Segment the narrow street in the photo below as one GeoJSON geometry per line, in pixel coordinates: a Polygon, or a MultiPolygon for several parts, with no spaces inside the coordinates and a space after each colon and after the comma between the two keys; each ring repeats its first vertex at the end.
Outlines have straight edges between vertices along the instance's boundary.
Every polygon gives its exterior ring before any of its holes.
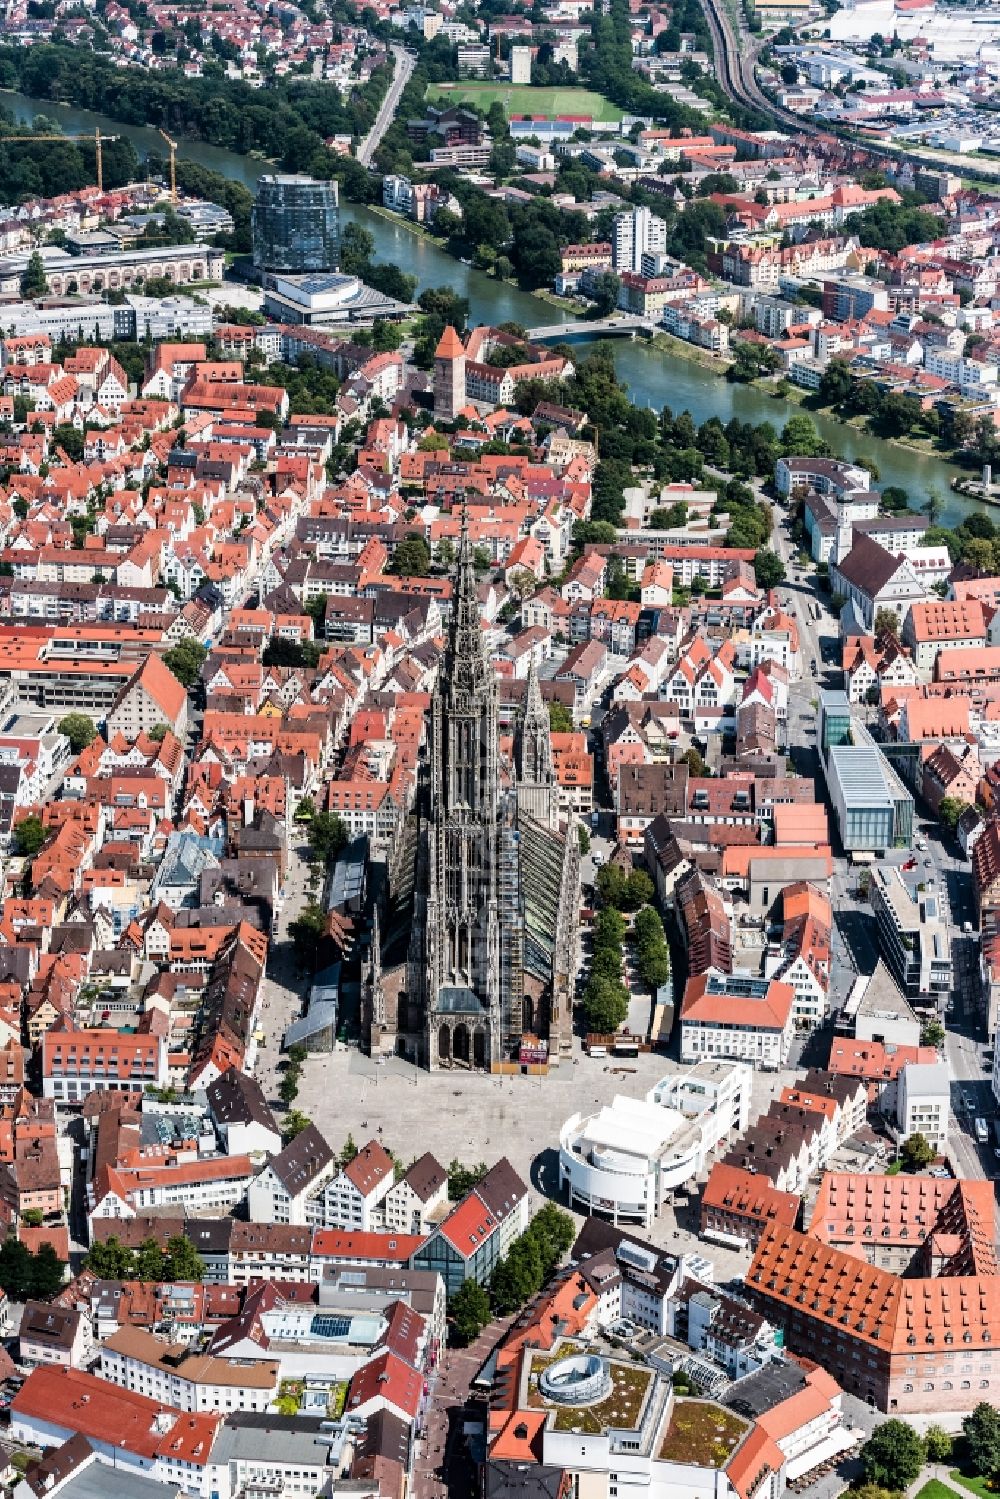
{"type": "Polygon", "coordinates": [[[467,1410],[470,1423],[485,1411],[485,1406],[469,1409],[470,1386],[492,1350],[502,1339],[514,1319],[510,1317],[491,1321],[474,1343],[465,1348],[445,1348],[441,1362],[431,1379],[421,1434],[415,1445],[411,1491],[412,1499],[443,1499],[450,1494],[457,1496],[474,1492],[475,1471],[464,1432],[467,1410]]]}
{"type": "Polygon", "coordinates": [[[272,941],[269,948],[267,967],[262,989],[260,1025],[265,1037],[258,1045],[254,1074],[270,1104],[278,1110],[284,1110],[277,1093],[280,1076],[282,1041],[287,1027],[301,1013],[307,980],[299,976],[294,945],[289,934],[289,927],[301,911],[309,896],[309,865],[307,861],[308,845],[302,840],[292,844],[272,941]]]}

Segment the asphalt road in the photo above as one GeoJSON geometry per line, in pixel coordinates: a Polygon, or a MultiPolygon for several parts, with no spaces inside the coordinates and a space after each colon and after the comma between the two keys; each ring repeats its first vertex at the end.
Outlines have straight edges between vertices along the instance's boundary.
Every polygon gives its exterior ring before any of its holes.
{"type": "MultiPolygon", "coordinates": [[[[958,1176],[1000,1179],[1000,1164],[991,1127],[998,1108],[991,1087],[991,1063],[985,1059],[982,1006],[979,992],[977,939],[963,932],[963,925],[974,918],[970,869],[955,841],[943,833],[935,819],[915,818],[915,833],[926,840],[926,849],[912,851],[919,865],[912,875],[932,884],[946,908],[952,939],[954,983],[946,1014],[945,1056],[951,1072],[953,1117],[949,1133],[949,1155],[958,1176]],[[974,1119],[985,1118],[990,1126],[990,1140],[985,1146],[976,1141],[974,1119]]],[[[776,508],[775,549],[785,563],[788,577],[780,590],[799,623],[803,678],[789,693],[789,737],[798,762],[803,748],[815,746],[814,712],[804,696],[812,696],[840,655],[836,624],[826,605],[827,595],[816,586],[814,571],[796,567],[788,517],[776,508]],[[812,678],[809,663],[814,656],[818,663],[818,678],[812,678]],[[815,622],[812,603],[819,602],[823,617],[815,622]]],[[[872,973],[880,955],[869,906],[857,898],[857,873],[844,858],[836,858],[831,891],[835,917],[831,994],[834,1008],[842,1004],[857,973],[872,973]]],[[[887,860],[902,865],[911,855],[907,849],[890,852],[887,860]]]]}
{"type": "Polygon", "coordinates": [[[395,116],[401,95],[415,67],[415,56],[401,46],[393,46],[391,50],[395,60],[394,76],[372,128],[357,150],[357,158],[365,167],[370,166],[374,154],[395,116]]]}

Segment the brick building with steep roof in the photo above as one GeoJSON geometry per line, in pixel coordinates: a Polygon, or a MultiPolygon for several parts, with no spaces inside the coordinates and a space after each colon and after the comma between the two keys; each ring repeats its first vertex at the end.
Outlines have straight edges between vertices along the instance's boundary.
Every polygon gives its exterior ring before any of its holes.
{"type": "Polygon", "coordinates": [[[774,1187],[766,1176],[717,1160],[702,1191],[700,1225],[700,1233],[710,1237],[715,1234],[735,1235],[746,1239],[754,1249],[766,1229],[772,1223],[795,1226],[801,1200],[798,1194],[781,1191],[774,1187]]]}
{"type": "Polygon", "coordinates": [[[453,326],[449,325],[444,331],[435,351],[434,370],[434,413],[436,418],[452,422],[466,405],[466,352],[459,336],[453,326]]]}
{"type": "Polygon", "coordinates": [[[995,1209],[992,1184],[839,1176],[825,1180],[808,1234],[780,1224],[770,1226],[761,1237],[745,1282],[755,1304],[769,1319],[784,1327],[787,1347],[819,1361],[845,1389],[883,1411],[898,1415],[968,1410],[981,1401],[995,1403],[1000,1389],[1000,1276],[994,1251],[995,1209]],[[870,1260],[902,1264],[904,1274],[870,1260]]]}

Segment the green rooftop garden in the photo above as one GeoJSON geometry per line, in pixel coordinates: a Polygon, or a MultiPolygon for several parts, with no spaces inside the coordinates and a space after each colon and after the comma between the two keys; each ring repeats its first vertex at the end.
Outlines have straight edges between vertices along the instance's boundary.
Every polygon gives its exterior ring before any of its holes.
{"type": "Polygon", "coordinates": [[[748,1422],[712,1401],[677,1398],[659,1454],[660,1459],[699,1466],[721,1468],[727,1462],[748,1429],[748,1422]]]}
{"type": "MultiPolygon", "coordinates": [[[[631,1429],[637,1427],[653,1378],[652,1372],[645,1368],[613,1362],[608,1365],[613,1387],[609,1396],[597,1404],[585,1406],[562,1406],[546,1400],[537,1385],[538,1375],[553,1358],[543,1356],[532,1358],[529,1380],[528,1403],[532,1408],[552,1410],[555,1416],[554,1429],[561,1432],[572,1431],[596,1435],[611,1427],[631,1429]]],[[[561,1345],[555,1357],[559,1359],[579,1350],[576,1345],[561,1345]]]]}

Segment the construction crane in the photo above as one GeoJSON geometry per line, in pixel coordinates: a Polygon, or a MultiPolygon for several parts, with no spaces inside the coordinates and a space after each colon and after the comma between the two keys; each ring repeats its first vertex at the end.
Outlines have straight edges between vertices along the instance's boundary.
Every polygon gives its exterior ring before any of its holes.
{"type": "Polygon", "coordinates": [[[169,161],[171,203],[176,206],[177,200],[176,173],[176,152],[178,148],[177,143],[160,127],[157,132],[167,144],[170,152],[169,161]]]}
{"type": "Polygon", "coordinates": [[[103,193],[103,170],[102,143],[118,141],[121,137],[117,135],[102,135],[99,128],[92,134],[61,135],[51,134],[31,134],[0,137],[0,147],[17,142],[46,141],[51,143],[91,140],[95,143],[97,187],[103,193]]]}

